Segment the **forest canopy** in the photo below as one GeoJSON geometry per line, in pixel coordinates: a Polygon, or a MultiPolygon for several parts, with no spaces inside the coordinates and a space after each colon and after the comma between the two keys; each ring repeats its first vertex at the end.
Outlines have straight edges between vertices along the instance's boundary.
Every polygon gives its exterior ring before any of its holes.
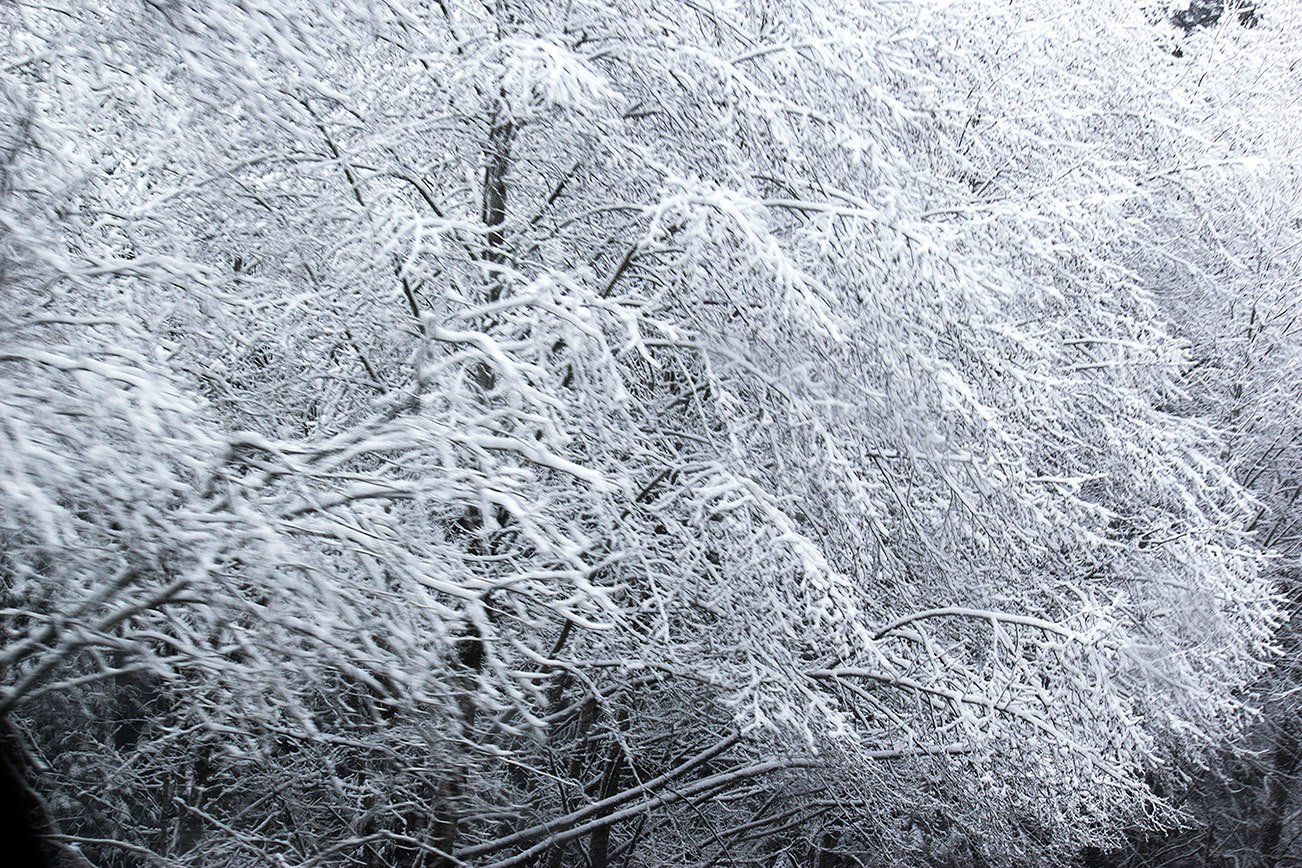
{"type": "Polygon", "coordinates": [[[14,1],[0,10],[0,734],[54,864],[204,866],[1106,865],[1289,859],[1299,851],[1296,626],[1302,448],[1302,202],[1298,3],[1219,4],[765,0],[127,0],[14,1]]]}

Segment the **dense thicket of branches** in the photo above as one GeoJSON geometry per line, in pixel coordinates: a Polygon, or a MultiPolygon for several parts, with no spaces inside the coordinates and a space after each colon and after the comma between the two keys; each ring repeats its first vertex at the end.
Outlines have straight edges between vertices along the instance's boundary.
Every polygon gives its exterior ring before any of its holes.
{"type": "Polygon", "coordinates": [[[1190,27],[1159,4],[618,0],[216,0],[7,4],[0,17],[0,489],[0,732],[40,803],[39,819],[61,860],[102,865],[796,865],[1035,864],[1297,853],[1296,635],[1302,402],[1297,283],[1302,262],[1294,8],[1284,1],[1190,27]]]}

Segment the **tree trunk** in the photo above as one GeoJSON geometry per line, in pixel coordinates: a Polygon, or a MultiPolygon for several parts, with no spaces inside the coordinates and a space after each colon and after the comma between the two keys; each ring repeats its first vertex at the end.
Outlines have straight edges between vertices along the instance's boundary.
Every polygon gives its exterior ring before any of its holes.
{"type": "Polygon", "coordinates": [[[1267,799],[1266,816],[1261,839],[1261,852],[1268,865],[1285,865],[1286,854],[1280,851],[1281,838],[1286,811],[1301,759],[1295,719],[1288,719],[1282,722],[1272,758],[1273,767],[1267,778],[1267,799]]]}

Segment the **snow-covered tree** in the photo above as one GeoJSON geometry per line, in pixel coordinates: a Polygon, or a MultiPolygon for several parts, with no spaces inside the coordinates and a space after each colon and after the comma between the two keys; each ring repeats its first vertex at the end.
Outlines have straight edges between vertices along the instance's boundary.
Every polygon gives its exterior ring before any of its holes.
{"type": "Polygon", "coordinates": [[[1225,441],[1183,401],[1186,346],[1171,335],[1139,257],[1162,224],[1164,187],[1194,122],[1169,87],[1165,21],[1128,4],[911,5],[618,0],[349,3],[151,0],[140,4],[15,5],[4,12],[15,127],[4,183],[3,458],[4,710],[25,735],[56,839],[100,862],[151,855],[172,864],[651,864],[1058,859],[1176,817],[1150,783],[1170,757],[1205,750],[1240,724],[1240,689],[1257,674],[1277,622],[1272,586],[1247,535],[1254,505],[1224,463],[1225,441]]]}
{"type": "Polygon", "coordinates": [[[1211,421],[1226,436],[1220,459],[1257,500],[1248,528],[1291,619],[1281,633],[1271,668],[1248,692],[1261,714],[1205,763],[1178,762],[1171,770],[1168,783],[1193,820],[1181,832],[1145,841],[1131,856],[1137,862],[1237,860],[1286,863],[1300,857],[1296,807],[1298,790],[1297,633],[1299,542],[1298,464],[1302,350],[1299,340],[1299,141],[1293,29],[1300,10],[1294,4],[1278,3],[1255,10],[1253,20],[1229,19],[1181,37],[1169,70],[1171,85],[1192,116],[1170,170],[1154,174],[1157,190],[1151,243],[1134,262],[1189,349],[1183,406],[1211,421]]]}

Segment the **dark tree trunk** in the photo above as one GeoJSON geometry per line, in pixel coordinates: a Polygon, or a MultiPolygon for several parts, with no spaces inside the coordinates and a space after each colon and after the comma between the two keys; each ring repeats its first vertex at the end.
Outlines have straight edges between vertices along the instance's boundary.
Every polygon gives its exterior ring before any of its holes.
{"type": "Polygon", "coordinates": [[[1261,838],[1261,852],[1268,865],[1286,865],[1286,854],[1280,851],[1284,819],[1292,789],[1299,769],[1300,757],[1296,718],[1290,718],[1282,722],[1272,758],[1273,767],[1267,777],[1267,800],[1266,815],[1261,838]]]}
{"type": "Polygon", "coordinates": [[[49,843],[49,836],[57,831],[57,825],[34,785],[35,774],[24,740],[8,716],[0,716],[0,839],[4,842],[5,860],[8,864],[46,868],[88,865],[85,861],[61,857],[56,847],[49,843]]]}

